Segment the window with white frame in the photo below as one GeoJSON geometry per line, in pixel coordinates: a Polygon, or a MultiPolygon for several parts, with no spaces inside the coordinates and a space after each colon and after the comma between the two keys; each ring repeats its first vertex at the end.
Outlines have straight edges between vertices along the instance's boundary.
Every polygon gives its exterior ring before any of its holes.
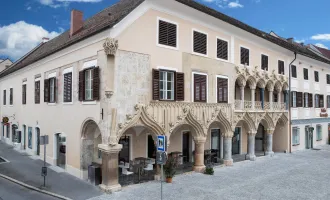
{"type": "Polygon", "coordinates": [[[176,72],[168,71],[160,71],[160,88],[159,86],[160,92],[160,100],[174,100],[174,73],[176,72]]]}
{"type": "Polygon", "coordinates": [[[163,20],[159,19],[158,22],[158,44],[161,45],[170,47],[175,48],[177,48],[177,24],[168,22],[168,21],[163,20]]]}
{"type": "Polygon", "coordinates": [[[316,140],[318,141],[322,140],[322,126],[321,125],[317,125],[316,128],[316,136],[317,136],[316,140]]]}
{"type": "Polygon", "coordinates": [[[63,102],[68,103],[68,102],[72,102],[72,68],[71,68],[64,70],[63,81],[63,102]]]}
{"type": "Polygon", "coordinates": [[[320,107],[319,102],[319,95],[317,94],[313,95],[315,96],[315,108],[319,108],[320,107]]]}
{"type": "Polygon", "coordinates": [[[300,143],[300,128],[296,127],[293,127],[292,132],[292,144],[295,145],[299,145],[300,143]]]}
{"type": "Polygon", "coordinates": [[[92,74],[93,70],[91,69],[87,69],[89,70],[85,70],[85,100],[89,101],[92,100],[93,100],[93,72],[92,74]]]}
{"type": "Polygon", "coordinates": [[[307,108],[309,107],[309,101],[308,96],[309,98],[309,93],[304,93],[304,107],[307,108]]]}
{"type": "Polygon", "coordinates": [[[56,78],[50,78],[49,80],[50,88],[49,86],[50,90],[49,92],[50,96],[48,97],[50,97],[49,102],[51,103],[55,103],[55,89],[56,85],[55,87],[56,78]]]}

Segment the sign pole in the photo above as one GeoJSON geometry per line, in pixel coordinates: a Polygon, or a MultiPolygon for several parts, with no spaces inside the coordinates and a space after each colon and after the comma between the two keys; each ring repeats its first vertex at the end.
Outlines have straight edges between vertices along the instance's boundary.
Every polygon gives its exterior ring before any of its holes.
{"type": "Polygon", "coordinates": [[[163,199],[163,164],[161,164],[161,200],[163,199]]]}
{"type": "MultiPolygon", "coordinates": [[[[44,146],[44,167],[46,167],[46,143],[44,146]]],[[[44,176],[44,187],[46,187],[46,176],[44,176]]]]}

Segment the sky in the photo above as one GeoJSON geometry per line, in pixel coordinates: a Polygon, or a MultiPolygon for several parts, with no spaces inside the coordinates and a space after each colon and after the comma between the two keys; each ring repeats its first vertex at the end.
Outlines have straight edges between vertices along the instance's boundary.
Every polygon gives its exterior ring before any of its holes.
{"type": "MultiPolygon", "coordinates": [[[[54,38],[70,27],[70,10],[77,9],[84,12],[84,19],[90,17],[105,8],[119,1],[120,0],[1,0],[0,25],[0,59],[9,58],[14,61],[18,59],[36,46],[41,42],[43,37],[54,38]]],[[[330,0],[195,0],[261,30],[267,32],[273,31],[279,35],[286,38],[292,37],[295,41],[307,44],[313,44],[325,48],[330,48],[330,11],[330,0]]]]}

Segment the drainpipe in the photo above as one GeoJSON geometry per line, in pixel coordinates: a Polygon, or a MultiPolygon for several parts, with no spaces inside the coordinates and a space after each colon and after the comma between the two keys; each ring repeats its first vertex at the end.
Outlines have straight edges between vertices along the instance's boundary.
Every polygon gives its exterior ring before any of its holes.
{"type": "Polygon", "coordinates": [[[292,153],[292,130],[291,113],[291,66],[296,59],[297,58],[297,54],[298,53],[294,52],[294,56],[295,56],[294,60],[289,64],[289,93],[287,101],[288,101],[289,113],[289,134],[290,141],[289,143],[290,145],[289,150],[290,148],[289,152],[292,153]]]}

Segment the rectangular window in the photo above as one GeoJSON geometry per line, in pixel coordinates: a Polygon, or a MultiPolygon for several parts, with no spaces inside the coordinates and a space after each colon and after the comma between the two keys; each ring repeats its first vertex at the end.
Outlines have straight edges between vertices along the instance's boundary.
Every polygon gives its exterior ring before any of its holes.
{"type": "Polygon", "coordinates": [[[304,76],[304,80],[308,80],[308,69],[304,68],[303,71],[304,76]]]}
{"type": "Polygon", "coordinates": [[[87,69],[89,70],[85,70],[85,97],[84,99],[88,101],[93,100],[93,72],[92,74],[93,70],[91,69],[87,69]]]}
{"type": "Polygon", "coordinates": [[[206,75],[194,74],[194,102],[207,102],[207,77],[206,75]]]}
{"type": "Polygon", "coordinates": [[[64,86],[63,91],[64,89],[63,94],[63,102],[72,102],[72,72],[67,72],[69,73],[65,73],[64,76],[63,82],[64,86]]]}
{"type": "Polygon", "coordinates": [[[174,76],[174,72],[166,71],[160,71],[160,100],[174,100],[174,83],[175,85],[174,76]]]}
{"type": "Polygon", "coordinates": [[[297,97],[296,93],[298,92],[292,92],[291,99],[292,97],[292,107],[297,107],[297,97]]]}
{"type": "Polygon", "coordinates": [[[324,95],[319,95],[319,104],[320,108],[324,108],[324,95]]]}
{"type": "Polygon", "coordinates": [[[49,95],[50,93],[49,98],[49,102],[51,103],[55,103],[55,100],[56,96],[55,98],[56,84],[56,78],[54,77],[52,78],[50,78],[49,81],[49,95]]]}
{"type": "Polygon", "coordinates": [[[284,69],[284,61],[278,60],[278,74],[280,74],[284,75],[285,74],[284,69]]]}
{"type": "Polygon", "coordinates": [[[6,125],[6,137],[9,138],[10,138],[10,125],[6,125]]]}
{"type": "Polygon", "coordinates": [[[296,92],[296,102],[297,100],[296,106],[299,107],[303,107],[303,93],[301,92],[296,92]]]}
{"type": "Polygon", "coordinates": [[[278,94],[277,93],[273,93],[273,102],[278,102],[278,94]]]}
{"type": "Polygon", "coordinates": [[[292,132],[292,144],[295,145],[299,145],[300,143],[300,129],[297,127],[293,127],[292,132]]]}
{"type": "Polygon", "coordinates": [[[6,105],[6,90],[3,90],[3,105],[6,105]]]}
{"type": "Polygon", "coordinates": [[[218,103],[228,103],[228,79],[224,78],[219,78],[218,76],[217,81],[217,91],[218,99],[218,103]]]}
{"type": "Polygon", "coordinates": [[[217,58],[225,60],[228,60],[228,42],[220,39],[217,39],[217,58]]]}
{"type": "Polygon", "coordinates": [[[326,75],[327,83],[328,84],[330,84],[330,74],[328,74],[326,75]]]}
{"type": "Polygon", "coordinates": [[[31,149],[32,149],[32,127],[28,127],[28,148],[31,149]]]}
{"type": "Polygon", "coordinates": [[[309,93],[308,97],[309,103],[308,101],[309,107],[313,107],[313,94],[309,93]]]}
{"type": "Polygon", "coordinates": [[[40,104],[40,80],[36,81],[35,82],[35,104],[40,104]]]}
{"type": "Polygon", "coordinates": [[[10,105],[13,105],[13,88],[10,88],[10,105]]]}
{"type": "Polygon", "coordinates": [[[319,94],[315,94],[315,108],[320,108],[319,99],[319,94]]]}
{"type": "Polygon", "coordinates": [[[247,65],[248,67],[250,63],[249,62],[249,49],[242,47],[240,49],[240,54],[241,58],[240,56],[241,64],[243,65],[247,65]]]}
{"type": "Polygon", "coordinates": [[[193,52],[205,55],[207,55],[207,35],[205,34],[194,30],[193,33],[193,52]]]}
{"type": "Polygon", "coordinates": [[[316,138],[317,136],[316,140],[318,141],[322,140],[322,126],[321,125],[317,125],[316,128],[316,138]]]}
{"type": "Polygon", "coordinates": [[[309,98],[308,100],[309,94],[308,93],[304,93],[304,107],[307,108],[309,107],[309,98]]]}
{"type": "Polygon", "coordinates": [[[261,57],[261,69],[267,71],[268,71],[268,56],[262,54],[261,57]]]}
{"type": "Polygon", "coordinates": [[[330,108],[330,95],[327,95],[327,108],[330,108]]]}
{"type": "Polygon", "coordinates": [[[177,25],[172,23],[167,22],[163,20],[159,20],[158,23],[158,44],[175,48],[177,48],[177,25]]]}
{"type": "Polygon", "coordinates": [[[22,86],[22,104],[26,104],[26,84],[25,82],[22,86]]]}
{"type": "Polygon", "coordinates": [[[297,78],[297,74],[296,67],[295,65],[291,65],[291,71],[292,75],[290,75],[294,78],[297,78]]]}
{"type": "Polygon", "coordinates": [[[315,82],[319,82],[319,75],[318,71],[314,71],[314,76],[315,82]]]}

